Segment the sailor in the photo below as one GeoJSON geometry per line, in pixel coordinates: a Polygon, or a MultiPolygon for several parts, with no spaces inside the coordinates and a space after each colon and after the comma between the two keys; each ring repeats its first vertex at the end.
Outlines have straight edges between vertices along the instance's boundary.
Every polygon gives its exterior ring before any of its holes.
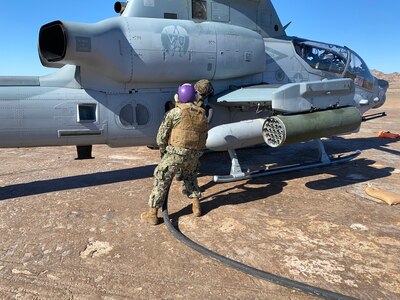
{"type": "Polygon", "coordinates": [[[157,141],[161,154],[161,160],[154,172],[154,184],[149,199],[149,210],[141,214],[141,219],[146,222],[154,225],[158,224],[158,209],[162,207],[165,200],[168,189],[176,172],[180,171],[184,182],[186,195],[192,200],[192,207],[193,215],[197,217],[201,216],[201,211],[199,199],[201,195],[198,185],[197,176],[199,161],[205,147],[207,136],[207,124],[205,110],[193,103],[196,99],[195,92],[193,85],[186,83],[178,87],[178,93],[175,95],[176,107],[169,111],[166,115],[159,129],[157,136],[157,141]]]}
{"type": "Polygon", "coordinates": [[[207,115],[209,115],[210,106],[208,104],[208,99],[213,96],[214,90],[212,85],[210,81],[206,79],[202,79],[198,81],[197,81],[194,86],[196,93],[196,99],[195,104],[199,106],[204,108],[206,111],[207,115]]]}
{"type": "MultiPolygon", "coordinates": [[[[194,102],[194,104],[204,109],[206,114],[207,120],[207,124],[211,123],[212,115],[212,109],[208,104],[208,99],[213,96],[214,90],[214,89],[210,81],[206,79],[201,79],[195,83],[194,87],[196,94],[196,99],[194,102]]],[[[181,171],[178,171],[175,176],[176,181],[182,181],[181,171]]],[[[186,191],[185,184],[183,184],[182,187],[182,192],[185,196],[186,195],[186,191]]],[[[200,164],[197,169],[197,173],[199,172],[200,164]]],[[[175,103],[177,103],[176,100],[175,103]]]]}

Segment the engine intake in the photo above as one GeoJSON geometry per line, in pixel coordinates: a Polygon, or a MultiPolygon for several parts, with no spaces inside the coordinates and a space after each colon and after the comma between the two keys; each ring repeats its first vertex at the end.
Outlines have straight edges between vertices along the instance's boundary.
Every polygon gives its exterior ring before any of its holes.
{"type": "Polygon", "coordinates": [[[65,57],[67,45],[67,39],[65,30],[61,21],[55,21],[45,25],[40,29],[39,36],[39,52],[42,58],[50,62],[57,62],[61,60],[65,57]]]}
{"type": "Polygon", "coordinates": [[[124,11],[127,5],[127,2],[123,2],[117,1],[119,2],[115,2],[114,7],[115,12],[119,14],[122,14],[124,11]]]}

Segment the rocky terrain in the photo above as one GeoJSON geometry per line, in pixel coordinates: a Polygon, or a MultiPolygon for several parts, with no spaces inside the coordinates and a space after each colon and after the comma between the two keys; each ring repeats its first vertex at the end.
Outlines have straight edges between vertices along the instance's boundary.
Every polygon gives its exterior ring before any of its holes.
{"type": "Polygon", "coordinates": [[[387,94],[389,96],[394,96],[400,94],[400,74],[399,72],[389,73],[388,74],[381,72],[377,70],[371,70],[372,74],[376,77],[380,79],[383,79],[388,81],[390,87],[387,94]]]}
{"type": "Polygon", "coordinates": [[[389,73],[387,74],[374,69],[370,71],[372,72],[372,73],[375,77],[389,81],[389,83],[400,83],[400,74],[399,72],[389,73]]]}
{"type": "MultiPolygon", "coordinates": [[[[115,149],[104,146],[95,146],[92,160],[75,160],[75,147],[0,149],[0,299],[44,300],[51,299],[63,300],[188,299],[244,299],[309,300],[318,298],[234,270],[191,249],[174,238],[163,224],[152,226],[140,222],[140,213],[147,209],[147,199],[153,183],[152,175],[160,154],[145,147],[115,149]]],[[[377,74],[382,78],[388,78],[391,84],[386,104],[374,112],[386,111],[388,116],[363,123],[358,133],[323,140],[327,151],[331,155],[360,150],[361,154],[351,162],[322,168],[222,184],[213,183],[212,176],[229,173],[230,162],[227,153],[208,153],[203,156],[199,182],[203,195],[201,201],[204,215],[199,218],[192,217],[190,203],[181,193],[181,184],[174,181],[170,194],[169,214],[175,225],[188,237],[214,251],[248,265],[287,278],[360,299],[385,300],[400,299],[400,205],[391,206],[365,194],[366,187],[372,187],[400,194],[400,140],[380,138],[376,134],[382,130],[400,133],[400,95],[398,74],[377,74]]],[[[262,147],[237,151],[244,168],[298,163],[315,159],[318,153],[313,142],[279,148],[262,147]]]]}

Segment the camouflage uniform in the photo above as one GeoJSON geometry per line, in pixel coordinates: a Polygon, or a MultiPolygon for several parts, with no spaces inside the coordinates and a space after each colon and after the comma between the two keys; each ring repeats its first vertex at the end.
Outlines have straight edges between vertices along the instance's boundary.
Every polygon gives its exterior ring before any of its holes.
{"type": "Polygon", "coordinates": [[[153,208],[159,208],[163,205],[166,195],[168,186],[170,185],[176,172],[180,171],[185,184],[186,195],[190,198],[200,197],[201,196],[197,181],[197,175],[199,167],[199,159],[204,152],[200,150],[193,150],[169,145],[169,141],[172,129],[181,121],[182,111],[178,106],[169,111],[166,115],[159,129],[157,136],[157,142],[163,157],[154,172],[154,182],[152,191],[149,198],[149,206],[153,208]]]}
{"type": "Polygon", "coordinates": [[[207,99],[213,94],[214,90],[212,85],[210,81],[205,79],[204,79],[197,81],[194,86],[195,89],[197,93],[196,96],[196,100],[195,104],[200,107],[204,108],[204,109],[208,106],[207,99]]]}

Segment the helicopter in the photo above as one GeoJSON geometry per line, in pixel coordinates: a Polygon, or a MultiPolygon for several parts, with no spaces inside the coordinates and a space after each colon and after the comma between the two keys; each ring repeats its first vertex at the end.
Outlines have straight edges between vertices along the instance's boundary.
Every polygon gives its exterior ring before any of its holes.
{"type": "Polygon", "coordinates": [[[368,110],[382,106],[385,101],[388,82],[374,77],[361,57],[354,51],[346,47],[286,35],[285,31],[290,24],[283,26],[271,1],[267,0],[246,1],[242,0],[131,0],[114,3],[114,11],[119,15],[91,24],[56,20],[44,25],[39,29],[38,50],[42,66],[58,69],[52,74],[41,76],[0,76],[0,148],[76,145],[79,159],[92,158],[92,145],[105,144],[111,147],[143,146],[156,147],[156,134],[165,114],[173,105],[174,94],[180,84],[205,79],[211,80],[215,94],[208,100],[209,128],[206,148],[215,151],[228,151],[231,159],[230,175],[214,176],[215,181],[224,182],[342,162],[355,158],[359,151],[337,158],[329,157],[320,138],[354,132],[358,130],[368,110]],[[265,143],[271,147],[278,147],[315,139],[320,155],[314,163],[271,170],[242,171],[235,150],[265,143]]]}

